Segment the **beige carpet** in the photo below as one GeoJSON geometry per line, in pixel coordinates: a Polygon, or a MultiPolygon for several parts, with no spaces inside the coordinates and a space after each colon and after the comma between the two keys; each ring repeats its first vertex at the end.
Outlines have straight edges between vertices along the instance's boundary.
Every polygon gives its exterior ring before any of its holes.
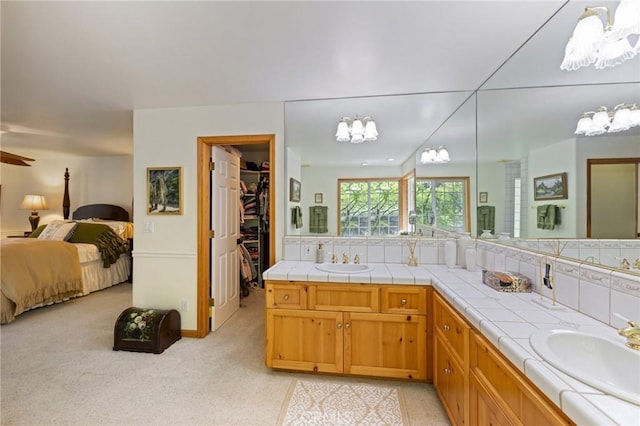
{"type": "Polygon", "coordinates": [[[359,383],[352,384],[346,383],[333,383],[318,381],[295,380],[290,388],[282,408],[278,422],[279,426],[300,425],[408,425],[404,401],[400,387],[379,386],[359,383]]]}

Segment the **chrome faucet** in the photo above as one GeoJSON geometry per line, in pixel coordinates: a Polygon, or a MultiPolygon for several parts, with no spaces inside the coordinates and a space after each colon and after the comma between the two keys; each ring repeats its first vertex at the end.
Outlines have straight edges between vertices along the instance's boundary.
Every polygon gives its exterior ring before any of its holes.
{"type": "Polygon", "coordinates": [[[360,264],[360,259],[359,254],[356,254],[353,261],[355,265],[356,264],[360,264]]]}
{"type": "Polygon", "coordinates": [[[343,253],[342,258],[342,263],[344,264],[348,264],[349,262],[349,258],[347,254],[345,253],[343,253]]]}
{"type": "Polygon", "coordinates": [[[633,321],[630,320],[627,322],[629,326],[618,330],[618,334],[622,336],[627,338],[627,342],[626,345],[631,348],[636,350],[640,350],[640,327],[633,321]]]}
{"type": "Polygon", "coordinates": [[[331,259],[332,264],[336,264],[337,262],[337,257],[335,253],[333,254],[332,255],[332,261],[331,259]]]}

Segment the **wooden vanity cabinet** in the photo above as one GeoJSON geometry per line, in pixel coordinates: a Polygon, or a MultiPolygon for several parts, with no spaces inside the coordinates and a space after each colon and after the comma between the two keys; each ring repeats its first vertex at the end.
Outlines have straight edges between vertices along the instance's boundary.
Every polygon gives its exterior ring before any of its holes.
{"type": "Polygon", "coordinates": [[[434,292],[433,299],[435,349],[434,350],[434,386],[452,423],[458,425],[467,424],[469,404],[468,383],[469,349],[469,338],[470,328],[459,314],[449,306],[447,302],[438,294],[434,292]]]}
{"type": "Polygon", "coordinates": [[[573,424],[569,418],[551,401],[541,392],[498,350],[478,331],[470,326],[462,316],[438,293],[434,291],[433,298],[435,347],[434,352],[434,385],[452,423],[456,425],[561,425],[573,424]]]}
{"type": "Polygon", "coordinates": [[[574,423],[544,395],[516,368],[479,333],[473,332],[471,337],[470,354],[470,371],[471,375],[470,402],[471,424],[487,424],[487,420],[494,420],[491,424],[558,425],[566,425],[574,423]]]}
{"type": "Polygon", "coordinates": [[[302,371],[421,380],[427,380],[427,331],[428,325],[426,311],[428,293],[427,287],[413,286],[400,286],[396,289],[391,286],[311,283],[266,281],[266,365],[273,368],[302,371]]]}

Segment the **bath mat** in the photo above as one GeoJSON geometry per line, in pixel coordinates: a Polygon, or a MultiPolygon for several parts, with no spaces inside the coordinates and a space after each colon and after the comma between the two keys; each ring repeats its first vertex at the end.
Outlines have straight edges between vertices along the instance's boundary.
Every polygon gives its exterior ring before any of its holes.
{"type": "Polygon", "coordinates": [[[363,384],[333,383],[318,381],[295,380],[290,387],[278,420],[278,426],[307,425],[404,425],[408,425],[408,418],[401,389],[396,387],[382,386],[363,384]]]}

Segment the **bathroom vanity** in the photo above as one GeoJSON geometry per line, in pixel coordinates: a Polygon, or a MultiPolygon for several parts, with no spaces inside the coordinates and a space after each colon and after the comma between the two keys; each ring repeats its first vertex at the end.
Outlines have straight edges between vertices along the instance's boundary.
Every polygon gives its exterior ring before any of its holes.
{"type": "Polygon", "coordinates": [[[616,329],[570,309],[547,311],[532,301],[539,295],[528,293],[501,293],[482,284],[481,273],[437,265],[421,265],[414,267],[400,264],[370,263],[367,273],[342,274],[323,271],[312,262],[282,261],[265,272],[266,304],[266,365],[276,369],[317,373],[389,378],[433,383],[452,424],[634,424],[640,417],[640,407],[594,388],[563,373],[541,358],[529,343],[530,337],[536,330],[551,328],[583,329],[614,341],[618,338],[616,329]]]}

